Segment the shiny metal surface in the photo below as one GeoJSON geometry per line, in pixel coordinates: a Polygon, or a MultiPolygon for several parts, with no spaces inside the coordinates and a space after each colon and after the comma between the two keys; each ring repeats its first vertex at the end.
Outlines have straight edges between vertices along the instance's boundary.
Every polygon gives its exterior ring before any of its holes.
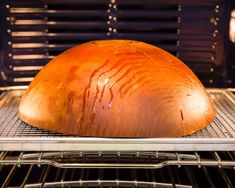
{"type": "Polygon", "coordinates": [[[167,138],[131,139],[123,139],[119,138],[115,139],[103,138],[79,137],[57,133],[47,131],[35,128],[26,124],[20,120],[17,114],[18,105],[21,97],[24,91],[19,89],[9,91],[2,93],[0,100],[0,150],[6,151],[7,150],[20,150],[24,151],[28,150],[49,151],[55,151],[59,149],[60,151],[77,150],[88,151],[86,150],[103,151],[121,151],[125,150],[144,151],[150,151],[154,150],[156,151],[165,150],[181,151],[192,150],[196,151],[203,150],[213,151],[218,150],[235,150],[235,99],[232,89],[228,90],[224,89],[209,89],[208,91],[216,107],[217,113],[215,120],[205,129],[194,133],[186,137],[176,138],[167,138]]]}
{"type": "MultiPolygon", "coordinates": [[[[105,169],[156,169],[163,168],[169,166],[196,166],[199,168],[207,166],[212,166],[222,168],[231,168],[235,170],[235,162],[232,158],[224,160],[219,156],[218,152],[211,152],[212,158],[201,158],[199,153],[195,152],[190,152],[190,154],[181,153],[173,152],[99,152],[101,151],[93,152],[82,152],[78,151],[76,152],[38,152],[32,153],[22,152],[18,155],[14,156],[7,154],[7,152],[2,152],[1,155],[6,157],[0,159],[0,165],[16,165],[19,167],[32,164],[39,166],[44,165],[52,166],[58,168],[69,168],[92,169],[100,168],[105,169]]],[[[234,152],[230,152],[230,155],[235,157],[234,152]]]]}
{"type": "Polygon", "coordinates": [[[189,187],[233,187],[234,183],[234,165],[222,165],[226,161],[234,162],[235,153],[233,152],[171,152],[118,152],[69,152],[8,152],[0,153],[0,181],[0,187],[52,187],[180,187],[184,188],[189,187]],[[64,163],[74,165],[74,168],[61,167],[43,163],[46,160],[56,161],[59,163],[64,163]],[[160,168],[147,168],[147,164],[156,164],[163,163],[166,161],[179,161],[169,166],[163,166],[160,168]],[[121,163],[127,167],[124,169],[112,165],[121,163]],[[84,168],[80,165],[93,164],[93,168],[84,168]],[[210,163],[215,162],[215,165],[205,165],[203,161],[210,163]],[[138,168],[128,168],[129,163],[134,165],[138,168]],[[191,165],[185,165],[183,161],[191,161],[191,165]],[[139,170],[137,165],[145,164],[139,170]],[[106,164],[107,168],[103,168],[102,164],[106,164]],[[30,162],[27,165],[23,160],[30,162]],[[31,161],[37,161],[37,163],[31,163],[31,161]]]}

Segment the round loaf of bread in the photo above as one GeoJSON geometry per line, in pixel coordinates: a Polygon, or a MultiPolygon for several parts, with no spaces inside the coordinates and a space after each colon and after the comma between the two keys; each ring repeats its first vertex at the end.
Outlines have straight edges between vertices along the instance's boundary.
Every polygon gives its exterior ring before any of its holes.
{"type": "Polygon", "coordinates": [[[63,133],[84,136],[107,137],[176,137],[190,134],[206,127],[215,118],[215,111],[208,95],[203,86],[195,75],[187,66],[174,56],[159,48],[142,42],[127,40],[103,40],[89,42],[74,47],[61,54],[48,63],[38,74],[32,82],[22,99],[19,108],[19,116],[25,122],[33,126],[44,129],[63,133]]]}

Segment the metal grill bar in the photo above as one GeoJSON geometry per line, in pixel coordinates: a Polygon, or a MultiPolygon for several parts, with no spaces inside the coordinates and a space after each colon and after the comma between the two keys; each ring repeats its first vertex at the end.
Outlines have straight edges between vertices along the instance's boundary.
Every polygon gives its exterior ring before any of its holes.
{"type": "MultiPolygon", "coordinates": [[[[135,181],[131,181],[113,180],[91,180],[89,181],[80,180],[76,181],[66,181],[52,182],[48,182],[44,183],[43,187],[62,187],[66,186],[79,187],[84,187],[88,186],[101,187],[105,185],[105,186],[128,187],[157,187],[161,188],[161,187],[165,188],[169,188],[173,187],[172,185],[171,183],[165,183],[151,182],[135,181]]],[[[29,188],[39,187],[43,184],[42,183],[38,183],[36,184],[28,184],[24,187],[29,188]]],[[[182,185],[176,184],[174,187],[179,188],[190,188],[193,186],[182,185]]]]}
{"type": "MultiPolygon", "coordinates": [[[[165,161],[157,164],[139,164],[127,163],[129,164],[123,163],[111,163],[107,164],[103,163],[95,163],[97,164],[89,163],[59,163],[55,161],[51,160],[40,160],[42,161],[34,160],[22,160],[19,162],[16,160],[0,160],[0,164],[3,165],[19,164],[22,165],[33,164],[48,165],[53,166],[59,168],[82,168],[86,169],[91,168],[110,168],[129,169],[133,169],[131,168],[140,169],[144,169],[142,168],[149,169],[153,169],[162,168],[166,166],[173,166],[177,165],[184,166],[198,166],[198,162],[196,161],[181,161],[180,163],[176,160],[169,161],[165,161]]],[[[200,164],[200,165],[207,166],[216,166],[227,167],[231,167],[235,168],[235,161],[221,161],[223,162],[218,161],[202,160],[200,164]]]]}
{"type": "Polygon", "coordinates": [[[14,165],[11,170],[4,182],[2,186],[3,188],[7,187],[7,186],[12,178],[14,174],[17,169],[17,165],[14,165]]]}
{"type": "MultiPolygon", "coordinates": [[[[16,165],[19,167],[22,165],[39,165],[37,166],[46,165],[51,166],[59,168],[73,168],[96,169],[94,168],[103,169],[156,169],[165,167],[170,166],[198,166],[199,169],[203,166],[215,166],[221,168],[233,168],[235,171],[235,162],[233,159],[235,153],[229,153],[230,155],[229,159],[225,160],[221,159],[221,158],[217,152],[212,152],[214,157],[209,159],[202,159],[198,153],[183,154],[173,153],[165,153],[159,152],[159,154],[156,158],[155,152],[144,152],[140,155],[132,155],[124,153],[120,153],[118,160],[115,159],[116,153],[108,153],[100,155],[99,152],[95,152],[87,154],[82,156],[75,152],[66,152],[62,154],[53,152],[27,153],[21,152],[19,156],[7,156],[7,154],[2,153],[2,159],[0,159],[0,165],[16,165]]],[[[102,177],[103,172],[99,171],[99,177],[102,177]]],[[[135,180],[136,178],[134,175],[133,177],[135,180]]],[[[42,178],[45,179],[46,177],[42,178]]]]}
{"type": "MultiPolygon", "coordinates": [[[[169,156],[181,156],[180,161],[185,161],[184,156],[194,158],[195,162],[207,160],[210,161],[214,161],[218,164],[214,167],[201,165],[196,166],[186,166],[177,164],[160,169],[147,169],[145,168],[140,171],[134,168],[125,170],[113,168],[107,169],[102,168],[92,169],[64,169],[56,168],[41,164],[37,166],[32,164],[19,166],[20,160],[27,156],[26,158],[34,156],[40,156],[42,161],[46,155],[52,158],[54,157],[48,153],[10,152],[2,152],[1,155],[3,160],[10,158],[16,158],[19,162],[10,164],[10,166],[1,165],[3,169],[0,169],[0,178],[5,172],[6,177],[4,181],[0,179],[0,186],[13,188],[20,187],[91,187],[124,187],[126,186],[137,187],[194,187],[209,186],[214,187],[218,185],[230,187],[233,187],[234,183],[234,168],[225,168],[222,164],[225,158],[230,160],[234,159],[235,153],[233,152],[187,152],[186,154],[181,152],[177,153],[168,153],[169,156]],[[23,176],[16,176],[21,173],[23,176]]],[[[145,162],[151,162],[159,158],[150,154],[148,158],[144,155],[140,154],[131,156],[130,158],[128,154],[129,163],[133,161],[137,163],[139,159],[144,157],[145,162]]],[[[56,154],[55,158],[59,158],[56,160],[64,160],[69,164],[73,158],[74,161],[78,160],[76,151],[73,156],[71,152],[69,156],[56,154]]],[[[101,162],[105,162],[105,153],[101,157],[98,153],[94,153],[96,159],[101,162]]],[[[81,159],[86,163],[90,163],[89,155],[92,154],[82,155],[81,159]]],[[[120,156],[117,158],[111,158],[118,163],[126,156],[120,152],[120,156]]],[[[166,156],[166,153],[158,152],[159,156],[166,156]]]]}
{"type": "Polygon", "coordinates": [[[207,179],[209,183],[210,187],[215,187],[213,181],[211,179],[210,175],[207,170],[205,166],[202,167],[202,168],[206,178],[207,178],[207,179]]]}
{"type": "MultiPolygon", "coordinates": [[[[52,152],[30,153],[26,153],[20,158],[23,159],[29,159],[42,158],[42,156],[45,158],[58,157],[69,156],[71,155],[79,157],[85,157],[89,155],[91,156],[95,155],[93,156],[105,157],[105,159],[110,159],[108,158],[114,159],[112,158],[116,157],[118,161],[121,155],[135,157],[143,157],[148,158],[146,157],[151,157],[159,159],[163,158],[174,159],[178,158],[183,159],[194,159],[194,160],[198,159],[198,155],[195,151],[195,155],[187,154],[183,154],[164,152],[141,152],[137,151],[137,152],[132,151],[124,152],[99,152],[101,151],[93,152],[85,152],[78,151],[74,152],[52,152]]],[[[2,155],[5,153],[3,152],[2,151],[3,154],[2,155]]]]}
{"type": "Polygon", "coordinates": [[[30,165],[30,167],[22,183],[20,187],[23,187],[21,188],[25,187],[25,185],[29,178],[31,174],[31,173],[33,170],[35,166],[36,165],[30,165]]]}

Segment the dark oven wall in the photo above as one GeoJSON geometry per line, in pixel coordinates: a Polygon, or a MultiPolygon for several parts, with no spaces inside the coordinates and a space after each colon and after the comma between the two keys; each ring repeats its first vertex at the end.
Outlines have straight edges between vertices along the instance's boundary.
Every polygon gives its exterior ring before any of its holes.
{"type": "Polygon", "coordinates": [[[90,40],[107,39],[132,39],[147,42],[160,47],[168,51],[182,60],[196,73],[205,86],[210,87],[231,87],[233,83],[231,77],[231,66],[227,60],[229,19],[231,7],[230,6],[231,2],[223,0],[172,0],[168,1],[152,0],[75,0],[40,0],[36,1],[20,0],[4,0],[0,2],[1,8],[0,12],[1,26],[1,63],[1,85],[27,85],[41,68],[54,57],[63,51],[73,46],[90,40]]]}

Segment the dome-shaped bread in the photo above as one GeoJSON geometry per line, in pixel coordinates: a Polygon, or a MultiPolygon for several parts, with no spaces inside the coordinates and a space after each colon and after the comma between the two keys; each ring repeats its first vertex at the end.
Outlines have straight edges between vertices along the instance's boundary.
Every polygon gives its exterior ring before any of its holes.
{"type": "Polygon", "coordinates": [[[48,130],[65,133],[84,136],[111,137],[173,137],[186,135],[206,127],[213,119],[215,115],[215,111],[204,88],[198,79],[190,69],[178,59],[167,52],[154,46],[141,42],[126,40],[105,40],[89,42],[75,47],[66,51],[47,64],[38,74],[32,82],[22,99],[19,109],[19,116],[25,122],[36,127],[48,130]]]}

